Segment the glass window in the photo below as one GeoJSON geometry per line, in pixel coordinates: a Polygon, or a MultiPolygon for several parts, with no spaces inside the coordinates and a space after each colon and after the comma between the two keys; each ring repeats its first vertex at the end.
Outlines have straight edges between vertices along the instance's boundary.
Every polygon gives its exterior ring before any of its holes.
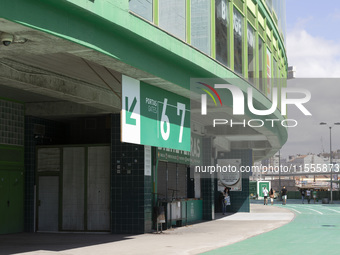
{"type": "Polygon", "coordinates": [[[255,32],[252,26],[248,23],[247,28],[247,32],[248,50],[248,80],[253,84],[254,84],[255,70],[255,65],[256,61],[255,54],[255,32]]]}
{"type": "Polygon", "coordinates": [[[282,2],[282,0],[274,0],[273,2],[272,0],[273,8],[273,9],[275,13],[278,18],[280,17],[280,11],[281,5],[280,7],[280,2],[282,2]]]}
{"type": "Polygon", "coordinates": [[[278,78],[278,73],[277,69],[278,67],[277,62],[275,58],[273,58],[273,76],[272,80],[273,88],[277,88],[278,92],[279,91],[278,78]]]}
{"type": "Polygon", "coordinates": [[[234,69],[236,73],[242,74],[242,63],[243,43],[243,17],[239,11],[237,11],[234,7],[233,14],[233,18],[234,38],[234,69]]]}
{"type": "Polygon", "coordinates": [[[186,23],[186,19],[185,15],[186,11],[186,1],[182,0],[159,0],[159,26],[170,33],[179,38],[185,41],[186,23]]]}
{"type": "Polygon", "coordinates": [[[278,27],[280,32],[282,32],[285,41],[286,27],[286,0],[272,0],[272,5],[278,19],[278,27]]]}
{"type": "Polygon", "coordinates": [[[266,0],[267,8],[268,6],[269,10],[272,10],[273,4],[272,0],[266,0]]]}
{"type": "Polygon", "coordinates": [[[278,109],[282,110],[281,109],[281,79],[282,81],[281,76],[281,69],[278,69],[278,77],[277,81],[278,95],[278,109]]]}
{"type": "Polygon", "coordinates": [[[227,66],[229,66],[228,55],[228,51],[229,47],[228,40],[229,18],[229,5],[228,1],[224,0],[216,0],[215,3],[215,11],[216,15],[215,19],[216,41],[216,60],[227,66]]]}
{"type": "Polygon", "coordinates": [[[267,92],[267,97],[271,99],[271,88],[272,84],[271,82],[272,74],[271,76],[272,71],[271,62],[272,64],[271,57],[271,53],[269,49],[267,47],[266,52],[266,62],[267,78],[267,92]]]}
{"type": "Polygon", "coordinates": [[[262,39],[259,36],[259,90],[263,92],[264,92],[264,82],[263,65],[264,48],[264,43],[262,39]]]}
{"type": "Polygon", "coordinates": [[[273,78],[277,79],[278,78],[278,74],[277,70],[278,66],[276,59],[274,59],[273,64],[273,78]]]}
{"type": "Polygon", "coordinates": [[[191,0],[191,44],[206,54],[210,55],[211,47],[211,42],[210,37],[211,27],[211,22],[210,0],[191,0]]]}
{"type": "Polygon", "coordinates": [[[129,7],[131,11],[148,20],[152,22],[153,20],[153,0],[129,0],[129,7]]]}

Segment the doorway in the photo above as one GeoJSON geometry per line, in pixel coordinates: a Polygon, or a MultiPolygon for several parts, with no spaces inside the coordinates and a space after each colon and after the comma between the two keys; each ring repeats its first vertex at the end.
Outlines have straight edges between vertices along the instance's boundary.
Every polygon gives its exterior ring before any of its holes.
{"type": "Polygon", "coordinates": [[[104,145],[96,146],[70,146],[48,147],[38,147],[37,152],[37,231],[110,231],[110,146],[104,145]]]}

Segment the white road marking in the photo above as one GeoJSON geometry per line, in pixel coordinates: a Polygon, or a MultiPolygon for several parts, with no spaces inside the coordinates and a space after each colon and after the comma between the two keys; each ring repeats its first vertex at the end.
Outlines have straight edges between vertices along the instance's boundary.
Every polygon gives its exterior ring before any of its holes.
{"type": "Polygon", "coordinates": [[[340,213],[340,211],[334,210],[335,209],[325,208],[327,209],[335,212],[340,213]]]}
{"type": "Polygon", "coordinates": [[[314,211],[322,215],[323,215],[323,213],[316,210],[310,208],[306,208],[306,209],[314,211]]]}
{"type": "Polygon", "coordinates": [[[292,210],[300,214],[301,214],[301,212],[295,209],[291,208],[291,210],[292,210]]]}

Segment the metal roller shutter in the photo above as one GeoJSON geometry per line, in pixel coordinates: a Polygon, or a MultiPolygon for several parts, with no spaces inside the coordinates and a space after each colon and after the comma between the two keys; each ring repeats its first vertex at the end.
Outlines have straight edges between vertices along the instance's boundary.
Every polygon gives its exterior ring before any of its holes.
{"type": "Polygon", "coordinates": [[[186,165],[179,164],[168,162],[158,162],[157,183],[157,194],[159,199],[165,199],[170,200],[182,198],[187,198],[187,169],[186,165]]]}
{"type": "Polygon", "coordinates": [[[167,163],[165,162],[160,162],[158,163],[157,176],[157,195],[159,199],[165,199],[167,196],[167,163]]]}
{"type": "Polygon", "coordinates": [[[178,175],[177,186],[178,194],[177,198],[187,198],[187,169],[186,165],[179,164],[177,165],[178,169],[178,175]]]}
{"type": "Polygon", "coordinates": [[[167,163],[168,167],[168,199],[176,199],[177,197],[177,170],[176,163],[167,163]]]}

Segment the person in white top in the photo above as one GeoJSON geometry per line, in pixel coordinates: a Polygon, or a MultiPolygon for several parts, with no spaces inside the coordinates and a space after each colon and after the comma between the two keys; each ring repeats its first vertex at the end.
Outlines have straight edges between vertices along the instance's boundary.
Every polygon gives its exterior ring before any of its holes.
{"type": "Polygon", "coordinates": [[[264,205],[267,205],[268,201],[268,191],[266,187],[263,188],[264,201],[264,205]]]}
{"type": "Polygon", "coordinates": [[[311,195],[311,191],[309,189],[306,191],[307,201],[308,199],[308,204],[310,204],[311,195]]]}

